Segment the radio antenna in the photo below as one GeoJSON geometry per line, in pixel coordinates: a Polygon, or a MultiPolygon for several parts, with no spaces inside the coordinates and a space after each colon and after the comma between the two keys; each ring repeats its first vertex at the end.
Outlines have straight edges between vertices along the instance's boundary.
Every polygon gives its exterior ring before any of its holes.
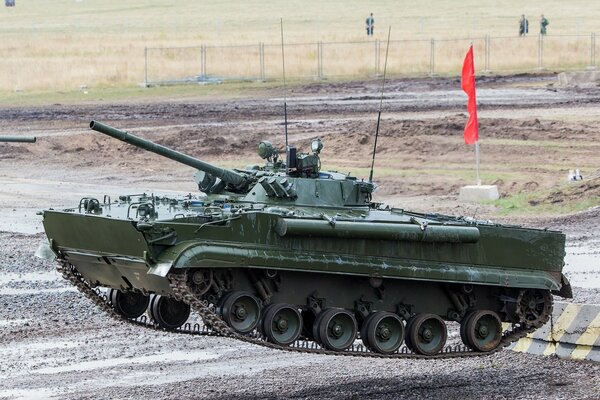
{"type": "Polygon", "coordinates": [[[369,182],[371,183],[373,179],[373,174],[377,143],[378,135],[379,131],[383,99],[385,84],[386,73],[388,56],[390,39],[391,29],[390,25],[388,32],[385,61],[384,64],[384,69],[382,83],[380,102],[377,122],[375,139],[373,151],[372,162],[369,178],[369,182]]]}
{"type": "Polygon", "coordinates": [[[287,109],[287,90],[286,86],[285,65],[284,45],[283,24],[283,20],[282,17],[280,21],[281,33],[281,39],[282,61],[283,77],[284,99],[284,122],[285,142],[286,150],[288,147],[288,132],[287,109]]]}

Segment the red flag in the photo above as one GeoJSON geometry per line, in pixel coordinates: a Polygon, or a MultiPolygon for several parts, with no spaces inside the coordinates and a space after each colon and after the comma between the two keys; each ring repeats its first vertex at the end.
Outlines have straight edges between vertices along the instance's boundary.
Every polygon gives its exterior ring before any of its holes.
{"type": "Polygon", "coordinates": [[[478,121],[477,117],[476,94],[473,54],[473,46],[471,45],[465,57],[462,72],[462,81],[461,85],[464,92],[467,94],[468,98],[467,110],[470,115],[464,130],[464,138],[466,144],[474,144],[478,139],[478,121]]]}

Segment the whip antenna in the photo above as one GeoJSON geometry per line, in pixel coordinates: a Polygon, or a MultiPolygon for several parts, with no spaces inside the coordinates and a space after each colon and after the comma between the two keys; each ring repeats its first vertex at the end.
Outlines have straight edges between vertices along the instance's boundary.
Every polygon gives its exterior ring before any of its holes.
{"type": "Polygon", "coordinates": [[[387,64],[389,48],[391,29],[390,25],[388,32],[385,61],[384,64],[384,69],[382,83],[380,102],[377,122],[375,140],[374,144],[372,162],[369,178],[369,182],[372,182],[374,165],[376,152],[377,142],[380,124],[382,105],[384,92],[387,64]]]}
{"type": "Polygon", "coordinates": [[[284,45],[283,26],[283,22],[282,17],[280,22],[281,32],[281,41],[282,59],[283,75],[284,97],[284,122],[285,142],[286,150],[288,147],[288,137],[287,106],[287,91],[286,87],[285,66],[284,45]]]}

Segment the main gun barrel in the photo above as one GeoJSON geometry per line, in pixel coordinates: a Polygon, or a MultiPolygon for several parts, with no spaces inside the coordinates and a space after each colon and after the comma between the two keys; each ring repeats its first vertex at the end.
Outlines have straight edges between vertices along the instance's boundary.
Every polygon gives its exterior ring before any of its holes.
{"type": "Polygon", "coordinates": [[[10,142],[31,143],[35,143],[36,141],[36,137],[26,136],[0,136],[0,142],[10,142]]]}
{"type": "Polygon", "coordinates": [[[177,151],[131,134],[117,129],[105,124],[95,121],[90,121],[90,128],[94,130],[125,142],[184,164],[212,175],[221,179],[225,182],[236,187],[243,187],[246,183],[246,178],[242,175],[234,171],[218,167],[177,151]]]}

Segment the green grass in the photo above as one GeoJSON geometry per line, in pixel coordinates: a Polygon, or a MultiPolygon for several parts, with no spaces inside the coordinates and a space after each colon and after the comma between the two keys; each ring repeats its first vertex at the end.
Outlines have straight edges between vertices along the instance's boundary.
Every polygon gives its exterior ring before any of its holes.
{"type": "Polygon", "coordinates": [[[52,103],[71,104],[130,101],[165,101],[171,98],[178,100],[193,99],[240,98],[261,95],[266,90],[279,87],[280,83],[236,82],[227,82],[221,84],[199,85],[182,85],[155,87],[146,88],[137,86],[89,88],[80,90],[64,91],[52,91],[0,92],[0,105],[22,106],[52,104],[52,103]]]}
{"type": "MultiPolygon", "coordinates": [[[[282,82],[274,81],[261,82],[257,81],[225,81],[221,83],[190,85],[152,86],[147,88],[139,85],[131,85],[112,87],[94,87],[77,90],[69,90],[51,91],[43,90],[16,92],[12,91],[0,91],[0,106],[33,106],[59,103],[64,104],[72,104],[131,101],[145,102],[175,100],[187,100],[253,98],[264,96],[268,92],[280,90],[283,97],[283,89],[282,82]]],[[[293,79],[286,82],[288,90],[306,85],[306,81],[298,79],[293,79]]],[[[329,79],[328,83],[345,81],[342,79],[329,79]]]]}
{"type": "Polygon", "coordinates": [[[544,191],[537,191],[529,193],[519,193],[491,202],[486,202],[486,204],[495,204],[498,208],[497,214],[502,216],[515,215],[554,215],[569,214],[586,210],[592,207],[600,205],[599,199],[592,197],[581,199],[562,202],[554,204],[544,203],[537,205],[532,205],[530,201],[546,197],[554,190],[548,190],[544,191]]]}
{"type": "Polygon", "coordinates": [[[600,144],[590,143],[586,141],[577,141],[573,140],[567,141],[539,140],[535,139],[530,140],[504,139],[486,138],[481,141],[484,144],[507,146],[512,146],[550,148],[568,148],[575,147],[588,148],[591,146],[596,146],[600,147],[600,144]]]}

